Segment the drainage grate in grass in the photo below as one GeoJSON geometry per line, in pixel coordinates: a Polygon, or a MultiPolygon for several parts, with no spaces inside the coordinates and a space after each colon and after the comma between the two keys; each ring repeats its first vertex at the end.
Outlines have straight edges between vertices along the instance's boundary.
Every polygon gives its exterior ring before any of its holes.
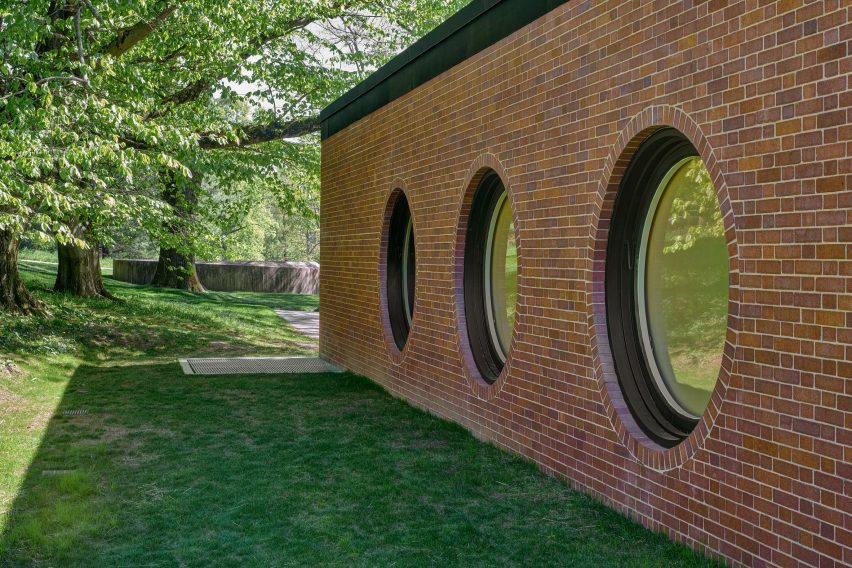
{"type": "Polygon", "coordinates": [[[300,374],[338,372],[343,370],[317,357],[256,357],[254,358],[203,358],[181,359],[180,364],[185,374],[208,375],[243,374],[300,374]]]}
{"type": "Polygon", "coordinates": [[[42,473],[43,476],[55,476],[68,474],[73,472],[75,470],[61,469],[55,470],[43,470],[42,473]]]}
{"type": "Polygon", "coordinates": [[[86,415],[90,412],[89,411],[85,409],[74,409],[70,410],[66,410],[62,411],[62,415],[65,416],[79,416],[86,415]]]}

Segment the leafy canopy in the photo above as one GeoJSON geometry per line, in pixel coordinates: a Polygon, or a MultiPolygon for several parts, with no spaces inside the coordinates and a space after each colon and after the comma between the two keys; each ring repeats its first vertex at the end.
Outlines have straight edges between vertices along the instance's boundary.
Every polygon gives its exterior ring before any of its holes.
{"type": "MultiPolygon", "coordinates": [[[[11,0],[0,7],[0,228],[20,234],[29,229],[44,237],[70,241],[82,239],[72,228],[86,222],[98,239],[126,223],[140,224],[155,233],[177,212],[162,199],[163,179],[192,180],[199,189],[210,183],[251,199],[252,188],[270,188],[270,180],[302,179],[316,174],[317,162],[303,146],[317,146],[318,111],[405,46],[459,8],[463,2],[432,0],[182,0],[11,0]]],[[[277,189],[282,202],[298,208],[296,194],[280,182],[277,189]]]]}

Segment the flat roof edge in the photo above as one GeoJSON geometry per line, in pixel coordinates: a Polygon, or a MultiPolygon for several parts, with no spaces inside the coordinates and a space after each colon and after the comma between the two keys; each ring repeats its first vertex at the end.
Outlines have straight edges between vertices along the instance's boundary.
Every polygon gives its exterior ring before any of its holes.
{"type": "Polygon", "coordinates": [[[325,108],[320,114],[322,140],[327,138],[432,79],[548,13],[569,0],[474,0],[368,77],[325,108]]]}

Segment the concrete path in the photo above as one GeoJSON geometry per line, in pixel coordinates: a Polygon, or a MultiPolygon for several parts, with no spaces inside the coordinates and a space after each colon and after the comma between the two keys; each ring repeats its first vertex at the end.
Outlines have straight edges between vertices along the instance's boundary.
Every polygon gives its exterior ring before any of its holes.
{"type": "MultiPolygon", "coordinates": [[[[58,262],[43,261],[24,259],[18,259],[18,263],[23,263],[36,264],[57,266],[58,262]]],[[[113,271],[112,267],[104,266],[102,264],[101,268],[102,272],[109,271],[113,271]]]]}
{"type": "Polygon", "coordinates": [[[291,326],[304,335],[313,339],[319,339],[319,312],[297,311],[279,309],[274,312],[287,321],[291,326]]]}

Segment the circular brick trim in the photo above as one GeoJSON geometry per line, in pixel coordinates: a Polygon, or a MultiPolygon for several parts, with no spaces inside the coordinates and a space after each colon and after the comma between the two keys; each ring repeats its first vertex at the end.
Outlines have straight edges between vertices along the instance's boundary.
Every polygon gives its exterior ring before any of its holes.
{"type": "Polygon", "coordinates": [[[518,328],[523,325],[524,312],[522,308],[523,270],[523,246],[516,198],[508,175],[500,160],[493,154],[487,153],[478,157],[471,165],[465,178],[457,218],[457,227],[454,245],[454,314],[457,327],[457,343],[465,377],[474,394],[482,400],[491,400],[498,396],[502,390],[513,364],[514,355],[519,338],[518,328]],[[510,204],[514,224],[516,228],[515,237],[518,254],[518,294],[516,308],[516,314],[509,351],[503,368],[496,380],[490,384],[481,376],[472,353],[468,336],[464,299],[464,269],[465,241],[469,216],[475,193],[482,178],[490,169],[496,172],[504,185],[510,204]]]}
{"type": "Polygon", "coordinates": [[[590,238],[592,245],[591,269],[592,273],[587,289],[588,320],[594,371],[606,413],[620,441],[637,461],[657,471],[667,471],[681,466],[702,447],[720,412],[727,393],[740,326],[739,309],[741,298],[739,283],[739,263],[734,216],[725,180],[712,148],[697,125],[686,113],[673,106],[654,106],[645,109],[628,122],[620,133],[605,163],[593,207],[590,225],[590,238]],[[614,202],[623,175],[636,150],[647,137],[663,127],[673,127],[686,136],[699,152],[712,177],[722,212],[729,257],[729,284],[728,327],[719,376],[707,408],[695,428],[683,442],[671,448],[665,448],[648,437],[639,426],[628,407],[617,378],[610,348],[606,316],[604,283],[608,232],[614,202]]]}
{"type": "Polygon", "coordinates": [[[415,329],[418,316],[417,304],[419,296],[417,290],[419,283],[420,262],[415,264],[415,290],[413,314],[408,337],[402,350],[399,349],[394,338],[388,308],[387,285],[387,258],[390,223],[396,201],[400,196],[404,196],[408,202],[415,242],[415,254],[417,254],[417,222],[410,194],[404,181],[400,178],[396,178],[392,183],[390,189],[386,192],[385,205],[382,218],[379,251],[378,281],[381,321],[386,352],[391,361],[396,365],[401,365],[408,352],[415,329]]]}

